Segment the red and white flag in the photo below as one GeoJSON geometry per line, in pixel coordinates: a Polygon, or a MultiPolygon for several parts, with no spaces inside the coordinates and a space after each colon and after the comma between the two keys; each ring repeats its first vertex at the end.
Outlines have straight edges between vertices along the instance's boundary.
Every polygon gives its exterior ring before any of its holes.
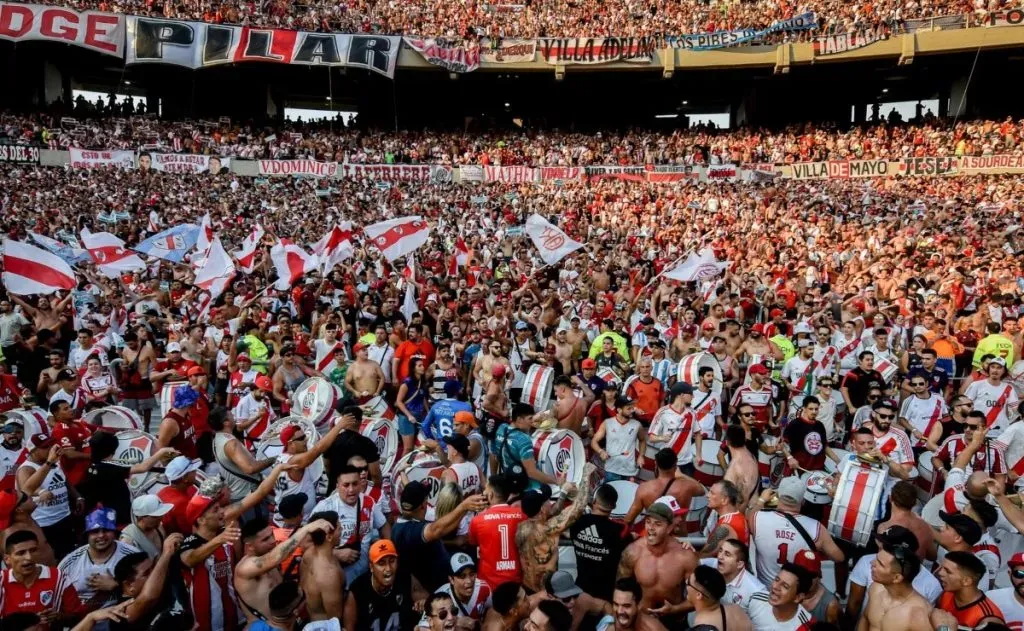
{"type": "Polygon", "coordinates": [[[542,259],[546,265],[553,265],[572,252],[583,247],[583,244],[572,239],[559,228],[555,226],[538,214],[533,214],[526,220],[525,232],[539,251],[542,259]]]}
{"type": "Polygon", "coordinates": [[[60,290],[70,290],[75,288],[77,284],[72,268],[60,257],[46,250],[13,240],[5,240],[2,247],[3,253],[3,284],[8,292],[19,295],[29,295],[33,294],[48,295],[60,290]]]}
{"type": "Polygon", "coordinates": [[[90,232],[84,229],[81,234],[82,244],[101,273],[109,278],[118,278],[122,273],[146,269],[146,265],[138,255],[126,247],[125,243],[113,234],[106,232],[90,232]]]}
{"type": "Polygon", "coordinates": [[[287,290],[306,273],[315,272],[318,268],[318,258],[308,253],[288,239],[282,239],[270,249],[271,258],[277,271],[278,279],[274,285],[276,289],[287,290]]]}
{"type": "Polygon", "coordinates": [[[462,237],[458,237],[455,242],[455,251],[451,259],[448,272],[448,276],[456,276],[460,267],[464,267],[468,264],[469,258],[469,251],[462,237]]]}
{"type": "Polygon", "coordinates": [[[377,223],[364,228],[365,233],[389,261],[394,261],[401,257],[411,253],[426,243],[429,237],[429,225],[419,216],[411,216],[377,223]]]}
{"type": "Polygon", "coordinates": [[[193,267],[197,269],[201,268],[214,239],[214,235],[210,218],[209,213],[205,213],[200,224],[200,228],[196,244],[196,249],[191,260],[193,267]]]}
{"type": "Polygon", "coordinates": [[[208,302],[215,300],[222,294],[229,285],[234,277],[236,272],[235,266],[230,257],[224,249],[218,237],[214,237],[212,244],[208,252],[202,267],[197,272],[194,283],[198,287],[209,293],[209,301],[203,305],[204,312],[208,307],[208,302]]]}
{"type": "Polygon", "coordinates": [[[264,235],[264,231],[261,225],[257,223],[254,227],[249,235],[244,239],[241,249],[232,253],[238,262],[240,271],[247,275],[253,272],[255,264],[255,256],[261,241],[264,235]]]}
{"type": "Polygon", "coordinates": [[[320,268],[325,275],[331,271],[336,265],[353,256],[354,248],[352,241],[353,232],[351,222],[342,222],[340,226],[336,226],[322,239],[323,245],[322,250],[318,253],[321,263],[320,268]]]}

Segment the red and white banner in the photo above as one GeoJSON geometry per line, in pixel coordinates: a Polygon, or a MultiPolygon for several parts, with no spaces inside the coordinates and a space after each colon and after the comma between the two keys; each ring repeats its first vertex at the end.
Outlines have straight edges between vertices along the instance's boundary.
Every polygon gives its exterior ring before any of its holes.
{"type": "Polygon", "coordinates": [[[97,151],[69,148],[70,166],[74,169],[83,169],[101,167],[115,167],[125,169],[131,169],[135,167],[136,155],[133,151],[124,150],[108,151],[97,151]]]}
{"type": "Polygon", "coordinates": [[[77,284],[72,268],[58,256],[43,249],[20,242],[8,239],[3,242],[3,285],[8,292],[19,295],[29,295],[34,294],[49,295],[59,290],[70,290],[75,288],[77,284]]]}
{"type": "Polygon", "coordinates": [[[439,183],[449,183],[452,179],[452,167],[441,165],[409,165],[387,164],[357,164],[343,163],[341,170],[341,176],[346,178],[363,179],[394,182],[401,181],[417,181],[439,183]]]}
{"type": "Polygon", "coordinates": [[[489,63],[521,63],[533,61],[536,55],[537,47],[537,40],[527,39],[512,39],[504,38],[499,40],[484,39],[481,43],[480,55],[483,61],[489,63]]]}
{"type": "Polygon", "coordinates": [[[208,212],[202,218],[196,244],[196,250],[190,261],[195,269],[203,266],[205,257],[210,249],[214,240],[214,235],[210,217],[208,212]]]}
{"type": "Polygon", "coordinates": [[[364,228],[365,234],[371,239],[373,244],[382,252],[389,261],[393,261],[414,251],[426,243],[429,237],[429,225],[419,216],[411,216],[377,223],[364,228]]]}
{"type": "Polygon", "coordinates": [[[683,282],[690,282],[707,280],[723,272],[728,266],[728,262],[718,261],[711,249],[704,249],[699,253],[691,252],[685,260],[662,274],[667,278],[683,282]]]}
{"type": "Polygon", "coordinates": [[[89,232],[83,229],[81,236],[83,246],[101,273],[109,278],[118,278],[122,273],[145,269],[146,265],[139,256],[129,249],[121,239],[108,232],[89,232]]]}
{"type": "Polygon", "coordinates": [[[729,181],[735,181],[738,176],[737,166],[730,164],[723,164],[721,165],[710,165],[706,167],[706,176],[708,180],[729,181]]]}
{"type": "Polygon", "coordinates": [[[539,251],[546,265],[552,265],[576,250],[582,248],[583,244],[570,238],[560,229],[549,222],[538,214],[533,214],[526,220],[525,231],[539,251]]]}
{"type": "Polygon", "coordinates": [[[304,175],[318,177],[334,177],[340,167],[338,162],[320,162],[309,159],[292,159],[290,160],[258,160],[258,174],[263,175],[304,175]]]}
{"type": "Polygon", "coordinates": [[[308,253],[297,245],[286,239],[282,239],[271,248],[270,254],[278,275],[278,279],[274,285],[276,289],[287,290],[306,273],[316,272],[318,265],[318,258],[308,253]]]}
{"type": "Polygon", "coordinates": [[[881,26],[875,29],[863,30],[836,35],[815,38],[813,45],[815,56],[824,56],[841,53],[865,47],[874,43],[888,38],[889,34],[888,29],[881,26]]]}
{"type": "Polygon", "coordinates": [[[536,169],[539,175],[539,179],[543,181],[548,180],[578,180],[582,179],[584,173],[584,169],[580,167],[540,167],[536,169]]]}
{"type": "Polygon", "coordinates": [[[197,154],[177,154],[155,153],[151,154],[143,152],[139,154],[138,165],[140,169],[151,168],[155,171],[175,173],[200,173],[209,172],[215,174],[221,173],[230,167],[230,158],[197,154]]]}
{"type": "Polygon", "coordinates": [[[261,225],[257,223],[253,228],[249,235],[244,239],[240,250],[233,252],[234,257],[238,262],[240,271],[247,275],[253,272],[255,264],[255,256],[261,241],[265,233],[261,225]]]}
{"type": "Polygon", "coordinates": [[[325,237],[322,252],[319,253],[322,273],[326,275],[338,264],[354,255],[354,247],[352,241],[353,232],[351,222],[342,222],[341,226],[335,226],[325,237]]]}
{"type": "Polygon", "coordinates": [[[403,39],[407,46],[420,54],[429,63],[455,73],[467,73],[475,70],[480,67],[481,55],[480,45],[471,42],[468,46],[462,44],[458,45],[446,45],[440,40],[432,39],[420,39],[407,37],[403,39]]]}
{"type": "Polygon", "coordinates": [[[120,57],[124,56],[125,19],[123,15],[93,11],[80,12],[67,8],[15,3],[0,3],[0,38],[15,41],[48,41],[75,45],[101,53],[120,57]]]}
{"type": "Polygon", "coordinates": [[[202,267],[196,274],[194,284],[210,294],[209,300],[203,306],[203,311],[226,290],[235,275],[235,266],[221,244],[219,237],[215,237],[210,247],[202,267]]]}
{"type": "Polygon", "coordinates": [[[533,182],[537,180],[537,170],[531,167],[521,166],[484,166],[485,181],[497,181],[511,183],[520,183],[533,182]]]}
{"type": "Polygon", "coordinates": [[[449,276],[456,276],[459,268],[467,265],[469,258],[469,251],[462,237],[458,237],[455,242],[454,247],[455,252],[451,258],[448,273],[449,276]]]}

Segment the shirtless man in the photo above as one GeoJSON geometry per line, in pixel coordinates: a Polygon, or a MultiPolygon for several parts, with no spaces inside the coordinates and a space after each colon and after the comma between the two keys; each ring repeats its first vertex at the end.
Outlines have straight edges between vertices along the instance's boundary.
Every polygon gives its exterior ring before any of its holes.
{"type": "Polygon", "coordinates": [[[339,544],[341,529],[337,527],[338,519],[337,513],[331,512],[313,513],[310,518],[311,522],[322,520],[331,525],[330,533],[319,530],[312,532],[303,550],[302,561],[300,565],[300,585],[307,597],[306,606],[311,621],[328,620],[335,618],[342,619],[344,607],[343,591],[345,586],[345,574],[334,554],[334,550],[339,544]]]}
{"type": "Polygon", "coordinates": [[[568,329],[559,327],[555,335],[548,340],[548,345],[554,346],[555,350],[555,358],[562,368],[563,374],[573,374],[574,352],[574,347],[569,341],[567,335],[568,329]]]}
{"type": "Polygon", "coordinates": [[[763,361],[769,359],[773,359],[780,362],[784,356],[781,350],[764,336],[764,324],[758,323],[752,326],[747,337],[731,355],[738,361],[743,361],[744,357],[750,358],[756,355],[761,357],[763,361]]]}
{"type": "Polygon", "coordinates": [[[740,509],[744,507],[757,491],[760,479],[758,464],[751,453],[746,444],[746,433],[742,425],[730,425],[726,431],[726,446],[729,456],[729,464],[723,479],[732,482],[739,491],[740,499],[740,509]]]}
{"type": "Polygon", "coordinates": [[[665,626],[655,617],[645,613],[641,606],[642,598],[642,589],[638,582],[631,577],[617,579],[612,598],[613,615],[604,617],[596,626],[597,631],[666,631],[665,626]]]}
{"type": "Polygon", "coordinates": [[[360,343],[355,345],[354,350],[356,357],[355,361],[348,366],[344,382],[345,388],[349,391],[359,404],[365,403],[372,398],[380,395],[385,385],[385,378],[382,368],[377,362],[368,359],[368,346],[360,343]]]}
{"type": "Polygon", "coordinates": [[[56,304],[51,305],[50,299],[46,296],[42,296],[38,299],[36,308],[30,305],[18,296],[12,294],[9,296],[12,302],[20,306],[31,320],[36,330],[50,329],[59,337],[61,328],[68,319],[62,314],[74,295],[70,292],[63,299],[59,299],[56,304]]]}
{"type": "Polygon", "coordinates": [[[659,498],[666,495],[674,497],[682,507],[689,507],[693,497],[705,495],[705,489],[700,483],[688,476],[678,472],[676,464],[676,454],[669,448],[663,448],[655,454],[655,463],[657,470],[657,477],[643,482],[637,488],[632,504],[624,519],[624,523],[632,525],[636,518],[659,498]]]}
{"type": "Polygon", "coordinates": [[[542,591],[544,574],[557,570],[559,538],[583,513],[589,500],[590,478],[596,468],[594,464],[589,462],[585,465],[582,479],[578,488],[572,483],[563,484],[562,494],[572,495],[573,499],[570,505],[558,511],[550,511],[547,505],[548,494],[543,489],[539,491],[530,491],[522,496],[521,506],[528,519],[519,524],[515,536],[515,540],[523,570],[523,585],[533,592],[542,591]]]}
{"type": "Polygon", "coordinates": [[[481,396],[485,396],[489,391],[488,387],[495,377],[496,365],[502,365],[507,373],[511,370],[511,366],[507,358],[503,357],[501,341],[491,338],[486,346],[486,353],[482,350],[476,356],[472,373],[475,385],[478,389],[473,390],[481,396]]]}
{"type": "Polygon", "coordinates": [[[727,591],[726,581],[723,576],[717,569],[701,564],[687,579],[686,592],[686,599],[696,612],[692,622],[692,626],[705,625],[710,626],[720,631],[752,631],[751,621],[742,608],[736,605],[721,602],[727,591]]]}
{"type": "Polygon", "coordinates": [[[582,426],[585,414],[594,400],[593,390],[578,376],[574,375],[570,377],[563,375],[555,380],[553,390],[556,397],[552,407],[552,411],[557,419],[559,428],[572,430],[578,435],[583,436],[582,426]],[[574,384],[584,393],[582,397],[577,396],[574,390],[574,384]]]}
{"type": "Polygon", "coordinates": [[[623,553],[618,568],[618,578],[634,576],[642,589],[641,609],[668,621],[670,627],[676,621],[681,620],[689,606],[683,597],[681,585],[698,565],[697,554],[683,547],[672,534],[675,518],[672,509],[662,502],[656,502],[647,508],[645,522],[646,536],[630,544],[623,553]]]}
{"type": "Polygon", "coordinates": [[[868,592],[868,602],[865,613],[858,622],[857,631],[931,631],[932,625],[929,618],[932,608],[926,599],[913,589],[912,581],[920,570],[921,560],[906,543],[894,544],[882,541],[882,547],[871,564],[872,583],[868,592]]]}
{"type": "Polygon", "coordinates": [[[917,500],[915,484],[911,481],[901,480],[894,485],[889,491],[890,518],[886,521],[879,524],[876,529],[877,532],[884,532],[891,526],[897,525],[907,528],[916,536],[919,544],[915,553],[921,558],[925,558],[926,554],[931,553],[935,530],[914,511],[917,500]]]}
{"type": "Polygon", "coordinates": [[[510,402],[505,389],[505,383],[508,370],[504,364],[495,364],[489,373],[491,377],[483,393],[481,406],[485,414],[503,421],[509,419],[510,409],[510,402]]]}
{"type": "Polygon", "coordinates": [[[281,563],[313,532],[319,531],[329,536],[335,530],[326,519],[317,520],[299,528],[286,540],[278,544],[275,539],[270,523],[259,516],[248,521],[243,525],[241,534],[244,545],[244,555],[235,567],[233,583],[244,613],[250,624],[261,618],[269,618],[270,612],[268,597],[271,590],[283,581],[281,563]]]}

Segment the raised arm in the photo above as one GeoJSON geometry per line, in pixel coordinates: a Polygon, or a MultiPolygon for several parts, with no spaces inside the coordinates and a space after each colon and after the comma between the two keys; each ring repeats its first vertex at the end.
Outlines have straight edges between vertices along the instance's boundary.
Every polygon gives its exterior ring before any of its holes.
{"type": "Polygon", "coordinates": [[[246,557],[235,567],[235,576],[244,579],[254,579],[279,567],[284,560],[296,549],[301,541],[309,534],[314,531],[323,531],[328,534],[333,528],[326,520],[320,519],[299,528],[287,539],[276,546],[272,551],[259,557],[246,557]]]}
{"type": "Polygon", "coordinates": [[[591,484],[590,479],[596,468],[593,463],[587,462],[584,467],[582,478],[572,502],[569,507],[564,509],[548,520],[545,526],[548,535],[559,535],[563,532],[583,514],[588,502],[591,484]]]}

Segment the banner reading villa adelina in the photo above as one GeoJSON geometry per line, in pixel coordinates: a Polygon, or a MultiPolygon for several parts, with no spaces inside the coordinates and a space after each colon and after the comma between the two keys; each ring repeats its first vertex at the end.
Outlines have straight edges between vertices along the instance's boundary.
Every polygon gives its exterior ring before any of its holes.
{"type": "Polygon", "coordinates": [[[651,63],[659,44],[658,39],[650,37],[604,37],[600,38],[541,38],[537,40],[542,59],[551,65],[599,64],[620,61],[640,63],[651,63]]]}

